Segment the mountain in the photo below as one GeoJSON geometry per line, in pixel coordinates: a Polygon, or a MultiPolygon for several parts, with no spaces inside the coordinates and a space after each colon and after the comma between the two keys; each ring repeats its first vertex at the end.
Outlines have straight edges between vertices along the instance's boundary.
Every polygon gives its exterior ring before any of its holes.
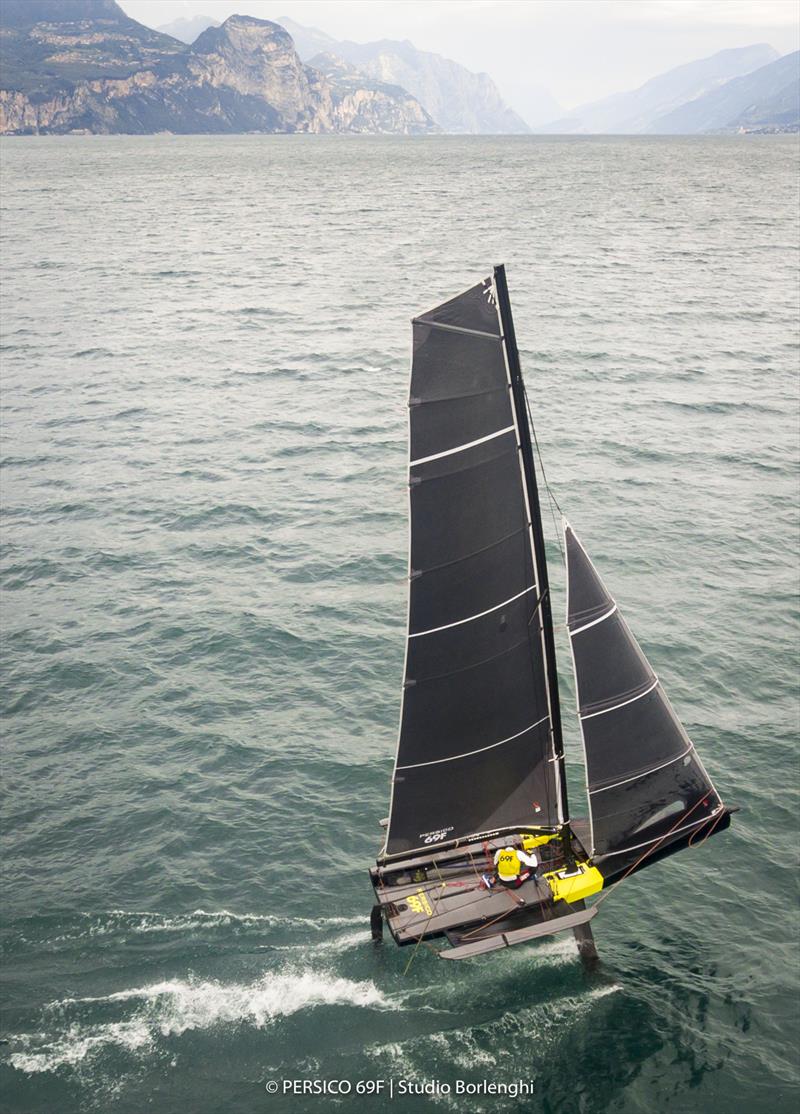
{"type": "Polygon", "coordinates": [[[687,134],[709,132],[748,130],[769,131],[800,131],[800,51],[784,56],[744,76],[732,80],[721,87],[695,99],[656,120],[652,127],[653,131],[662,134],[687,134]]]}
{"type": "Polygon", "coordinates": [[[68,93],[81,81],[126,78],[134,72],[163,62],[183,51],[182,44],[129,18],[114,0],[2,0],[0,7],[0,81],[2,88],[43,97],[68,93]]]}
{"type": "Polygon", "coordinates": [[[288,16],[279,16],[275,20],[291,34],[299,56],[307,63],[314,56],[321,54],[330,53],[344,59],[346,53],[337,49],[342,45],[353,47],[357,45],[353,43],[340,43],[333,37],[315,28],[307,27],[297,23],[288,16]]]}
{"type": "Polygon", "coordinates": [[[220,27],[220,22],[208,16],[199,15],[191,17],[180,17],[167,24],[159,26],[156,30],[179,40],[187,44],[193,43],[199,35],[209,27],[220,27]]]}
{"type": "Polygon", "coordinates": [[[390,89],[379,82],[364,80],[359,90],[350,75],[342,86],[300,61],[289,33],[276,24],[246,16],[232,16],[220,26],[206,28],[190,46],[131,20],[113,0],[5,0],[0,6],[2,85],[0,92],[0,134],[126,133],[285,132],[391,131],[407,134],[438,131],[427,112],[404,90],[390,89]]]}
{"type": "Polygon", "coordinates": [[[380,131],[389,134],[420,134],[440,130],[415,98],[403,88],[370,79],[355,67],[329,52],[315,56],[308,65],[330,81],[334,110],[348,120],[348,132],[376,132],[376,121],[380,131]]]}
{"type": "Polygon", "coordinates": [[[758,69],[777,58],[777,52],[766,43],[746,47],[724,50],[706,58],[677,67],[653,78],[635,90],[614,95],[575,109],[569,116],[536,129],[542,133],[574,134],[639,134],[651,131],[656,120],[734,79],[758,69]]]}
{"type": "Polygon", "coordinates": [[[763,100],[759,100],[750,106],[728,126],[737,131],[762,132],[800,132],[800,79],[795,79],[776,94],[763,100]]]}
{"type": "Polygon", "coordinates": [[[407,89],[423,106],[444,131],[454,133],[481,134],[529,133],[530,129],[523,119],[505,104],[491,78],[485,73],[474,73],[455,62],[436,54],[419,50],[409,41],[382,40],[363,44],[350,41],[338,41],[321,31],[303,26],[288,17],[278,17],[278,22],[291,33],[301,58],[308,61],[322,53],[331,54],[346,61],[371,78],[407,89]]]}

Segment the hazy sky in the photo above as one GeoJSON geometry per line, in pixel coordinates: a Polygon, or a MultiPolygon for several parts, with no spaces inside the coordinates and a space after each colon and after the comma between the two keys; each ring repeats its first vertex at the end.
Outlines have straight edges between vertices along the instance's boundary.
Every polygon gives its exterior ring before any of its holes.
{"type": "Polygon", "coordinates": [[[275,20],[282,14],[337,37],[365,41],[382,38],[409,39],[418,47],[448,56],[475,71],[485,70],[491,75],[507,100],[524,114],[530,84],[545,85],[565,108],[640,85],[658,72],[726,48],[768,41],[781,53],[800,49],[800,5],[797,0],[120,0],[127,14],[154,28],[180,16],[209,15],[221,22],[234,12],[275,20]]]}

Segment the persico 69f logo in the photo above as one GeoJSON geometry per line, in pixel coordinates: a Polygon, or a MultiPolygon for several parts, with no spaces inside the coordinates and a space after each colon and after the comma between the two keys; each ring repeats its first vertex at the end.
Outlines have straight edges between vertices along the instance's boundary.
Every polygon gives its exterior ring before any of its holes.
{"type": "Polygon", "coordinates": [[[424,890],[418,890],[415,895],[411,895],[406,899],[409,907],[413,912],[420,914],[426,914],[432,917],[432,909],[424,890]]]}
{"type": "Polygon", "coordinates": [[[453,831],[453,826],[428,833],[420,833],[419,838],[424,844],[430,844],[440,842],[446,838],[448,834],[453,831]]]}

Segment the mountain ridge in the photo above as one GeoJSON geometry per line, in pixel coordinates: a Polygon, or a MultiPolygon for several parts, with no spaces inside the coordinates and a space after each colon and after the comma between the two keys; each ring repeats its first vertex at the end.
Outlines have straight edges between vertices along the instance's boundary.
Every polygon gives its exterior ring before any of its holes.
{"type": "Polygon", "coordinates": [[[277,24],[247,16],[231,16],[221,26],[206,28],[190,46],[130,19],[114,0],[9,0],[0,10],[3,87],[0,91],[0,134],[128,133],[144,134],[162,131],[186,133],[248,132],[357,132],[423,134],[439,131],[432,119],[410,94],[371,80],[356,90],[351,80],[345,88],[300,61],[289,33],[277,24]]]}
{"type": "Polygon", "coordinates": [[[750,73],[734,79],[662,116],[654,122],[653,131],[658,134],[680,134],[704,132],[727,132],[741,130],[800,130],[800,50],[780,57],[750,73]]]}
{"type": "Polygon", "coordinates": [[[221,25],[219,21],[207,16],[180,17],[168,23],[154,28],[159,32],[175,38],[188,45],[192,44],[202,32],[210,26],[217,27],[221,25]]]}
{"type": "Polygon", "coordinates": [[[755,70],[780,57],[770,44],[760,43],[744,47],[727,49],[657,74],[639,87],[580,106],[569,115],[534,130],[546,134],[647,134],[655,120],[704,94],[713,88],[755,70]]]}
{"type": "Polygon", "coordinates": [[[449,58],[431,52],[419,50],[410,40],[383,39],[365,43],[336,39],[317,28],[307,27],[286,16],[278,16],[277,21],[293,35],[300,57],[309,62],[321,53],[330,53],[353,65],[368,77],[402,87],[412,93],[444,131],[457,134],[528,134],[532,130],[523,118],[506,104],[491,77],[485,73],[476,73],[449,58]]]}

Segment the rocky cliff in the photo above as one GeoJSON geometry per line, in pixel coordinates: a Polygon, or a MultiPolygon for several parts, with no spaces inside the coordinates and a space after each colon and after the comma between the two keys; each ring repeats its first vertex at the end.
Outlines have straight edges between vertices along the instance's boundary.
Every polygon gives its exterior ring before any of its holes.
{"type": "Polygon", "coordinates": [[[335,72],[325,75],[300,61],[289,33],[276,24],[246,16],[231,16],[221,27],[210,27],[190,46],[147,28],[128,18],[113,0],[6,0],[0,9],[0,53],[3,63],[3,87],[0,91],[0,134],[126,133],[289,132],[398,132],[405,134],[438,130],[428,115],[407,91],[364,80],[359,85],[350,74],[340,86],[335,72]]]}
{"type": "Polygon", "coordinates": [[[304,27],[287,17],[280,16],[277,21],[293,35],[299,55],[314,65],[321,53],[332,54],[348,63],[372,80],[399,86],[411,93],[443,130],[453,133],[484,134],[526,133],[530,131],[526,122],[505,103],[491,77],[484,73],[475,73],[448,58],[418,49],[409,41],[382,40],[368,43],[336,40],[315,28],[304,27]]]}
{"type": "Polygon", "coordinates": [[[416,99],[402,87],[368,79],[355,67],[332,54],[326,53],[315,56],[308,65],[328,80],[331,90],[332,111],[340,129],[355,132],[381,132],[387,134],[423,134],[440,130],[431,117],[416,99]]]}

